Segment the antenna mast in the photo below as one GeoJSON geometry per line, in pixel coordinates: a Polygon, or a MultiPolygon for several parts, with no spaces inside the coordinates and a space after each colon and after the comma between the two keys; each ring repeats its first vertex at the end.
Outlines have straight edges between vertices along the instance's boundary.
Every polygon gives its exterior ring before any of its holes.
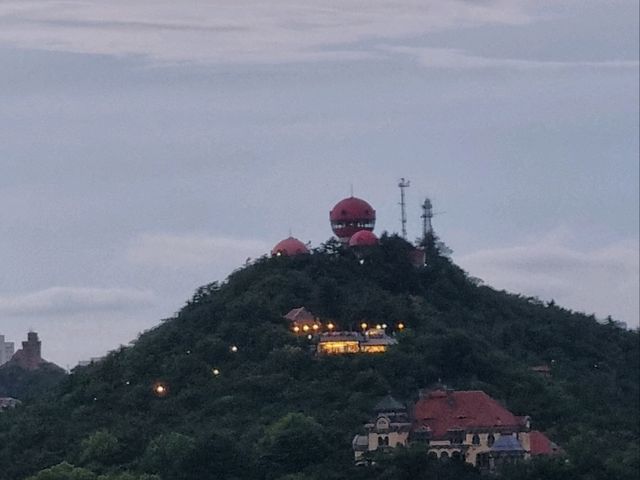
{"type": "Polygon", "coordinates": [[[422,206],[423,213],[421,217],[423,221],[423,241],[426,241],[427,236],[432,233],[432,219],[434,215],[432,208],[432,204],[429,198],[426,198],[422,206]]]}
{"type": "Polygon", "coordinates": [[[402,237],[406,239],[407,235],[406,226],[407,221],[406,210],[405,193],[405,189],[410,186],[410,181],[401,178],[398,185],[401,191],[401,203],[400,201],[401,209],[402,237]]]}

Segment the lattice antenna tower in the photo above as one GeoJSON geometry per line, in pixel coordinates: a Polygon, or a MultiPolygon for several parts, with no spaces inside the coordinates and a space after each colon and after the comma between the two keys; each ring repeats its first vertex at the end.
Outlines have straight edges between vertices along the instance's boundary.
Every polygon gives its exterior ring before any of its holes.
{"type": "Polygon", "coordinates": [[[422,205],[423,214],[421,215],[423,227],[422,237],[424,242],[426,240],[427,236],[433,232],[432,221],[433,216],[434,216],[432,203],[430,199],[427,197],[422,205]]]}
{"type": "Polygon", "coordinates": [[[400,204],[401,208],[401,217],[402,233],[402,237],[406,239],[407,235],[406,225],[407,223],[406,207],[405,194],[405,189],[410,186],[410,181],[401,178],[398,184],[401,192],[401,200],[400,204]]]}

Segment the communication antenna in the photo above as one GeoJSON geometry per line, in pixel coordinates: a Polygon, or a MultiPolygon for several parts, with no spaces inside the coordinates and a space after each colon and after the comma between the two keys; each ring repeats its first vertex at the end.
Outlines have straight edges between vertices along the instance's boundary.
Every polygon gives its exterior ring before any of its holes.
{"type": "Polygon", "coordinates": [[[423,241],[427,239],[428,234],[431,234],[433,230],[432,225],[432,219],[434,215],[431,200],[427,197],[422,205],[423,212],[421,216],[423,223],[423,230],[422,235],[423,241]]]}
{"type": "Polygon", "coordinates": [[[405,193],[405,189],[410,186],[410,181],[401,178],[398,185],[401,191],[401,203],[400,201],[401,209],[402,237],[406,239],[407,235],[406,226],[407,221],[406,210],[405,193]]]}

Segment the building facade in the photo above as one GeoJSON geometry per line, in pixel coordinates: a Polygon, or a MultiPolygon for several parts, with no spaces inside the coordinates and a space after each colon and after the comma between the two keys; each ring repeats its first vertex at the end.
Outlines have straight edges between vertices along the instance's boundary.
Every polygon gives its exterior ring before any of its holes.
{"type": "Polygon", "coordinates": [[[0,365],[7,363],[11,359],[14,354],[14,349],[15,347],[13,342],[5,342],[5,335],[0,335],[0,365]]]}
{"type": "MultiPolygon", "coordinates": [[[[387,444],[382,445],[383,449],[411,443],[423,445],[426,450],[432,457],[444,460],[453,459],[462,460],[475,466],[482,470],[491,471],[499,469],[502,464],[522,461],[538,455],[552,455],[560,453],[560,449],[541,432],[531,430],[529,416],[515,416],[483,391],[455,391],[443,389],[436,389],[428,392],[421,392],[420,397],[406,417],[409,426],[405,437],[396,436],[387,444]]],[[[365,463],[365,452],[379,450],[381,446],[376,443],[375,436],[379,434],[378,421],[387,417],[375,411],[375,420],[363,426],[366,433],[354,437],[353,446],[356,463],[365,463]]],[[[386,399],[386,403],[399,402],[386,399]]],[[[384,422],[379,425],[384,427],[384,422]]]]}

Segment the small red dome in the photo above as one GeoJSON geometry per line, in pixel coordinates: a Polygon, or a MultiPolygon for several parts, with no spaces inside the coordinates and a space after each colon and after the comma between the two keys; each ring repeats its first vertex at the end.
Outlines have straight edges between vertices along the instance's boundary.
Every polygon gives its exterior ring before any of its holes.
{"type": "Polygon", "coordinates": [[[293,237],[289,237],[276,244],[273,248],[271,252],[272,256],[293,256],[303,254],[308,254],[310,253],[306,245],[299,240],[293,237]]]}
{"type": "Polygon", "coordinates": [[[360,230],[351,237],[349,241],[349,247],[363,247],[376,246],[378,243],[378,239],[376,235],[372,232],[367,230],[360,230]]]}
{"type": "Polygon", "coordinates": [[[352,235],[361,230],[373,231],[375,224],[375,211],[369,203],[359,198],[353,197],[349,197],[338,202],[330,212],[330,220],[333,231],[340,240],[344,242],[348,242],[352,235]]]}

